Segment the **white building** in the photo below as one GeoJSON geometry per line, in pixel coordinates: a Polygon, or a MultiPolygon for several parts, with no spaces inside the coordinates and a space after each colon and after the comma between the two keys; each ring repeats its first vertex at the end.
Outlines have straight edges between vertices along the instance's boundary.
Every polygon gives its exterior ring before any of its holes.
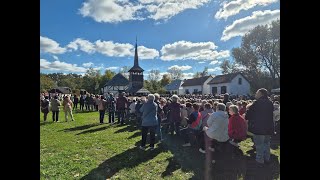
{"type": "Polygon", "coordinates": [[[117,97],[120,92],[124,92],[128,89],[129,81],[129,80],[120,73],[119,73],[115,75],[110,81],[106,83],[105,87],[103,89],[103,95],[106,97],[108,93],[113,93],[115,98],[116,97],[117,97]]]}
{"type": "Polygon", "coordinates": [[[170,83],[164,87],[166,91],[170,93],[171,94],[175,94],[179,95],[183,93],[183,87],[181,86],[183,82],[183,80],[176,79],[178,80],[174,80],[170,83]]]}
{"type": "Polygon", "coordinates": [[[214,95],[217,94],[223,94],[228,93],[234,95],[245,95],[250,94],[250,84],[246,78],[240,73],[229,73],[231,74],[219,75],[214,77],[208,84],[210,87],[210,93],[214,95]]]}
{"type": "Polygon", "coordinates": [[[183,87],[181,93],[181,95],[188,94],[209,94],[210,92],[210,86],[207,84],[214,78],[211,76],[205,76],[203,77],[190,79],[184,80],[183,84],[181,86],[183,87]]]}

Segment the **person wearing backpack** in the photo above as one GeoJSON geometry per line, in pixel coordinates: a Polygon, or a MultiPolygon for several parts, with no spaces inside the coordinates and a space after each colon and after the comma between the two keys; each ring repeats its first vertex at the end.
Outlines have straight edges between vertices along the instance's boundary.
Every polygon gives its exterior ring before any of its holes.
{"type": "Polygon", "coordinates": [[[188,127],[182,131],[185,143],[181,146],[186,147],[191,146],[189,136],[190,133],[192,133],[197,137],[198,137],[201,131],[201,127],[202,123],[201,113],[199,111],[199,105],[195,103],[192,106],[194,111],[190,114],[188,120],[187,118],[188,127]]]}
{"type": "Polygon", "coordinates": [[[44,121],[48,120],[47,119],[47,115],[49,112],[49,102],[48,98],[50,97],[46,96],[45,95],[45,99],[42,100],[41,105],[41,112],[44,113],[44,121]]]}

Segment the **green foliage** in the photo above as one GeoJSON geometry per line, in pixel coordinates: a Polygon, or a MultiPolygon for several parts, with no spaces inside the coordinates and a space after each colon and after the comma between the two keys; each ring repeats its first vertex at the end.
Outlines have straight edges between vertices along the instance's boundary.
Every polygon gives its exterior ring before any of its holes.
{"type": "Polygon", "coordinates": [[[40,90],[41,92],[45,92],[53,88],[55,85],[54,81],[49,77],[44,74],[40,74],[40,90]]]}
{"type": "Polygon", "coordinates": [[[278,21],[273,21],[270,25],[260,26],[256,27],[243,36],[241,46],[237,48],[232,48],[232,55],[235,61],[231,63],[230,61],[226,60],[221,64],[222,72],[224,74],[230,73],[241,72],[246,76],[250,83],[252,92],[254,92],[258,89],[263,87],[269,90],[276,87],[279,87],[280,71],[280,20],[276,20],[278,21]]]}
{"type": "Polygon", "coordinates": [[[162,79],[160,81],[161,86],[163,87],[172,82],[172,80],[169,74],[163,74],[162,79]]]}

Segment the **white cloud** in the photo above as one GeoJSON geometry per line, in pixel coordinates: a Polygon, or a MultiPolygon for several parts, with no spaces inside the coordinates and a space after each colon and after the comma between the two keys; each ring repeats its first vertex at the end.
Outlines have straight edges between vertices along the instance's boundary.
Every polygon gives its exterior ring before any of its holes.
{"type": "Polygon", "coordinates": [[[167,20],[176,15],[188,9],[196,9],[211,1],[212,0],[187,0],[189,1],[181,0],[139,0],[139,2],[131,2],[127,0],[88,0],[83,3],[81,8],[79,10],[80,14],[84,17],[90,17],[99,22],[116,23],[124,21],[133,20],[143,20],[149,18],[155,20],[167,20]]]}
{"type": "Polygon", "coordinates": [[[216,68],[210,68],[209,67],[208,72],[214,72],[223,70],[219,67],[214,67],[216,68]]]}
{"type": "Polygon", "coordinates": [[[77,38],[77,39],[71,42],[67,45],[67,48],[74,50],[76,50],[80,49],[80,50],[85,52],[91,54],[95,52],[95,45],[87,40],[81,39],[82,38],[77,38]]]}
{"type": "Polygon", "coordinates": [[[181,66],[176,65],[169,67],[168,70],[175,68],[182,70],[180,71],[185,71],[191,69],[192,67],[188,65],[184,66],[181,66]]]}
{"type": "Polygon", "coordinates": [[[215,60],[210,63],[208,64],[210,65],[214,65],[220,62],[216,60],[215,60]]]}
{"type": "Polygon", "coordinates": [[[225,19],[225,20],[229,17],[237,14],[242,10],[247,10],[255,7],[256,6],[266,6],[273,3],[277,2],[279,0],[237,0],[228,2],[224,1],[221,5],[222,6],[215,15],[215,18],[218,19],[225,19]]]}
{"type": "Polygon", "coordinates": [[[50,62],[44,59],[40,59],[40,69],[43,69],[51,71],[74,72],[86,72],[87,69],[83,67],[79,67],[75,64],[71,64],[64,62],[58,61],[50,62]]]}
{"type": "Polygon", "coordinates": [[[280,18],[280,10],[276,10],[272,11],[271,10],[267,10],[265,11],[256,11],[252,13],[252,15],[235,21],[224,29],[223,34],[221,38],[222,41],[226,41],[234,37],[238,36],[242,36],[250,30],[259,25],[264,25],[269,24],[273,21],[280,18]]]}
{"type": "Polygon", "coordinates": [[[53,57],[55,60],[59,60],[59,58],[57,56],[53,55],[53,57]]]}
{"type": "Polygon", "coordinates": [[[103,41],[99,40],[95,42],[96,47],[96,51],[102,54],[113,57],[113,56],[117,57],[132,56],[133,56],[132,49],[134,48],[133,45],[132,45],[128,43],[124,44],[118,43],[113,43],[113,41],[103,41]]]}
{"type": "Polygon", "coordinates": [[[207,63],[203,61],[197,63],[201,64],[205,63],[207,63]]]}
{"type": "Polygon", "coordinates": [[[110,67],[106,68],[106,70],[115,70],[119,68],[120,67],[110,67]]]}
{"type": "Polygon", "coordinates": [[[197,60],[212,60],[229,57],[230,55],[229,51],[228,50],[222,51],[218,51],[214,50],[218,47],[212,42],[202,42],[194,43],[187,41],[179,41],[172,44],[167,44],[162,47],[161,52],[161,56],[160,58],[165,61],[178,60],[192,59],[197,60]]]}
{"type": "Polygon", "coordinates": [[[189,1],[181,0],[157,0],[153,1],[145,0],[140,0],[141,4],[146,4],[145,9],[151,14],[147,17],[156,20],[167,20],[176,15],[188,9],[196,9],[211,1],[212,0],[187,0],[189,1]]]}
{"type": "Polygon", "coordinates": [[[182,73],[183,75],[183,79],[192,79],[194,74],[195,73],[182,73]]]}
{"type": "Polygon", "coordinates": [[[133,20],[140,20],[144,19],[142,18],[137,15],[138,11],[139,10],[143,8],[143,6],[138,4],[137,6],[133,4],[128,1],[114,0],[87,0],[87,2],[84,2],[82,7],[79,10],[80,14],[84,17],[90,17],[94,19],[94,20],[98,22],[117,23],[122,21],[133,20]]]}
{"type": "Polygon", "coordinates": [[[56,54],[62,54],[66,52],[66,49],[61,47],[60,46],[57,42],[53,40],[46,37],[44,37],[40,36],[40,52],[43,51],[41,52],[56,54]]]}
{"type": "Polygon", "coordinates": [[[88,68],[92,66],[93,66],[94,63],[90,62],[86,63],[83,63],[82,66],[88,68]]]}
{"type": "MultiPolygon", "coordinates": [[[[159,52],[155,49],[145,48],[147,47],[142,46],[138,46],[138,53],[139,59],[154,59],[155,57],[159,57],[159,52]]],[[[133,50],[134,52],[134,49],[133,50]]]]}

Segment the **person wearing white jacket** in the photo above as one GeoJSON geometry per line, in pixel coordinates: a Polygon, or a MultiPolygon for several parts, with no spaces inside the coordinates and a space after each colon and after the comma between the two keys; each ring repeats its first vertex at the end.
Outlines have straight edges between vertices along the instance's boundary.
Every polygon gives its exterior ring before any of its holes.
{"type": "Polygon", "coordinates": [[[200,141],[200,147],[199,151],[202,153],[205,153],[205,147],[211,151],[214,151],[214,148],[211,147],[212,141],[213,140],[215,140],[219,142],[226,142],[229,140],[228,131],[228,123],[229,121],[228,116],[225,110],[226,106],[222,103],[218,103],[217,107],[217,111],[210,115],[207,121],[207,126],[203,126],[203,130],[205,133],[203,137],[200,141]]]}

